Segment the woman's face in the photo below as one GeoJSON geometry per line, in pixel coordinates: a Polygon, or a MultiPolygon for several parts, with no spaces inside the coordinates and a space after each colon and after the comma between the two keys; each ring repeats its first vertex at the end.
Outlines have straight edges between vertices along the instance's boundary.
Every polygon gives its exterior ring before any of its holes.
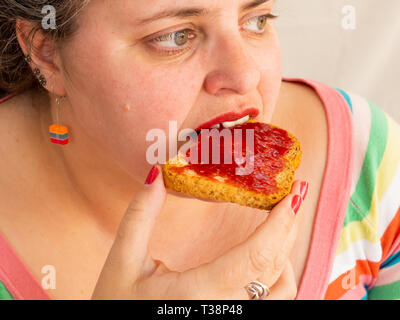
{"type": "Polygon", "coordinates": [[[135,178],[142,181],[149,166],[146,160],[146,149],[155,142],[146,141],[146,133],[154,128],[162,129],[168,138],[169,120],[177,121],[178,129],[194,128],[221,114],[232,111],[240,112],[249,107],[257,108],[264,120],[271,119],[279,93],[281,81],[281,61],[280,48],[272,21],[268,16],[272,11],[274,1],[228,0],[147,0],[115,0],[111,1],[93,0],[81,15],[79,31],[70,43],[61,50],[60,56],[64,67],[70,76],[63,76],[65,90],[72,107],[71,113],[74,132],[89,139],[113,156],[116,161],[135,178]]]}

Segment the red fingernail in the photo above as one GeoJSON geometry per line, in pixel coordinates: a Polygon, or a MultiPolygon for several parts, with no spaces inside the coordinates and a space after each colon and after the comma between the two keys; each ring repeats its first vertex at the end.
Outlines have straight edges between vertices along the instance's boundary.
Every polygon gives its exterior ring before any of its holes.
{"type": "Polygon", "coordinates": [[[157,177],[159,173],[159,170],[157,166],[153,166],[148,175],[145,182],[146,185],[149,185],[153,183],[157,177]]]}
{"type": "Polygon", "coordinates": [[[300,195],[295,195],[292,200],[291,207],[295,214],[297,214],[298,210],[299,210],[300,206],[302,200],[300,195]]]}
{"type": "Polygon", "coordinates": [[[308,184],[309,186],[308,182],[304,181],[301,183],[300,192],[301,195],[303,201],[304,200],[307,194],[308,190],[308,184]]]}

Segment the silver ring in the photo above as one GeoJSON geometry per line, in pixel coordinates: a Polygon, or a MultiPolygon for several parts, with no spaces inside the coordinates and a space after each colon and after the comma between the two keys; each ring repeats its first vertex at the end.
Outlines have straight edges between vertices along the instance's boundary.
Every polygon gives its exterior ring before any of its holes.
{"type": "Polygon", "coordinates": [[[258,281],[251,281],[245,288],[251,300],[263,300],[268,296],[270,292],[267,286],[258,281]]]}

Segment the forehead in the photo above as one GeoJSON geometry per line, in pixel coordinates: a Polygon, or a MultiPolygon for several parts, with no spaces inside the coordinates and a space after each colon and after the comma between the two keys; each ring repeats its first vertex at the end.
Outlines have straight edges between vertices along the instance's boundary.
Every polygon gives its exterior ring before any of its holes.
{"type": "Polygon", "coordinates": [[[99,1],[92,1],[96,5],[101,6],[109,12],[115,13],[119,10],[119,14],[128,14],[134,16],[145,16],[152,12],[175,11],[185,9],[206,9],[206,11],[218,11],[226,9],[232,9],[247,10],[265,3],[273,3],[273,0],[173,0],[175,1],[167,0],[114,0],[110,1],[104,0],[99,1]]]}
{"type": "Polygon", "coordinates": [[[182,21],[186,18],[194,18],[198,19],[207,18],[213,19],[222,15],[240,15],[247,12],[252,9],[263,8],[268,8],[272,9],[274,0],[172,0],[92,0],[82,15],[81,29],[89,30],[93,33],[103,33],[107,30],[113,34],[117,34],[129,36],[133,35],[140,37],[152,32],[157,29],[161,29],[168,26],[168,22],[171,18],[175,21],[182,21]]]}

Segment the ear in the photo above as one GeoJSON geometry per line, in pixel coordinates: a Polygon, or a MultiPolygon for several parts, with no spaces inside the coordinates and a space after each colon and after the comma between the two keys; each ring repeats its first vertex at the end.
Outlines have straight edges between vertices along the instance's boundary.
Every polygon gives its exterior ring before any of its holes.
{"type": "Polygon", "coordinates": [[[66,94],[63,82],[63,78],[61,75],[61,65],[58,52],[54,43],[50,38],[45,35],[42,29],[39,29],[32,38],[32,32],[36,26],[34,23],[18,18],[16,22],[16,33],[19,44],[25,56],[29,54],[32,60],[29,64],[32,70],[38,68],[46,80],[46,89],[53,94],[60,96],[65,96],[66,94]]]}

